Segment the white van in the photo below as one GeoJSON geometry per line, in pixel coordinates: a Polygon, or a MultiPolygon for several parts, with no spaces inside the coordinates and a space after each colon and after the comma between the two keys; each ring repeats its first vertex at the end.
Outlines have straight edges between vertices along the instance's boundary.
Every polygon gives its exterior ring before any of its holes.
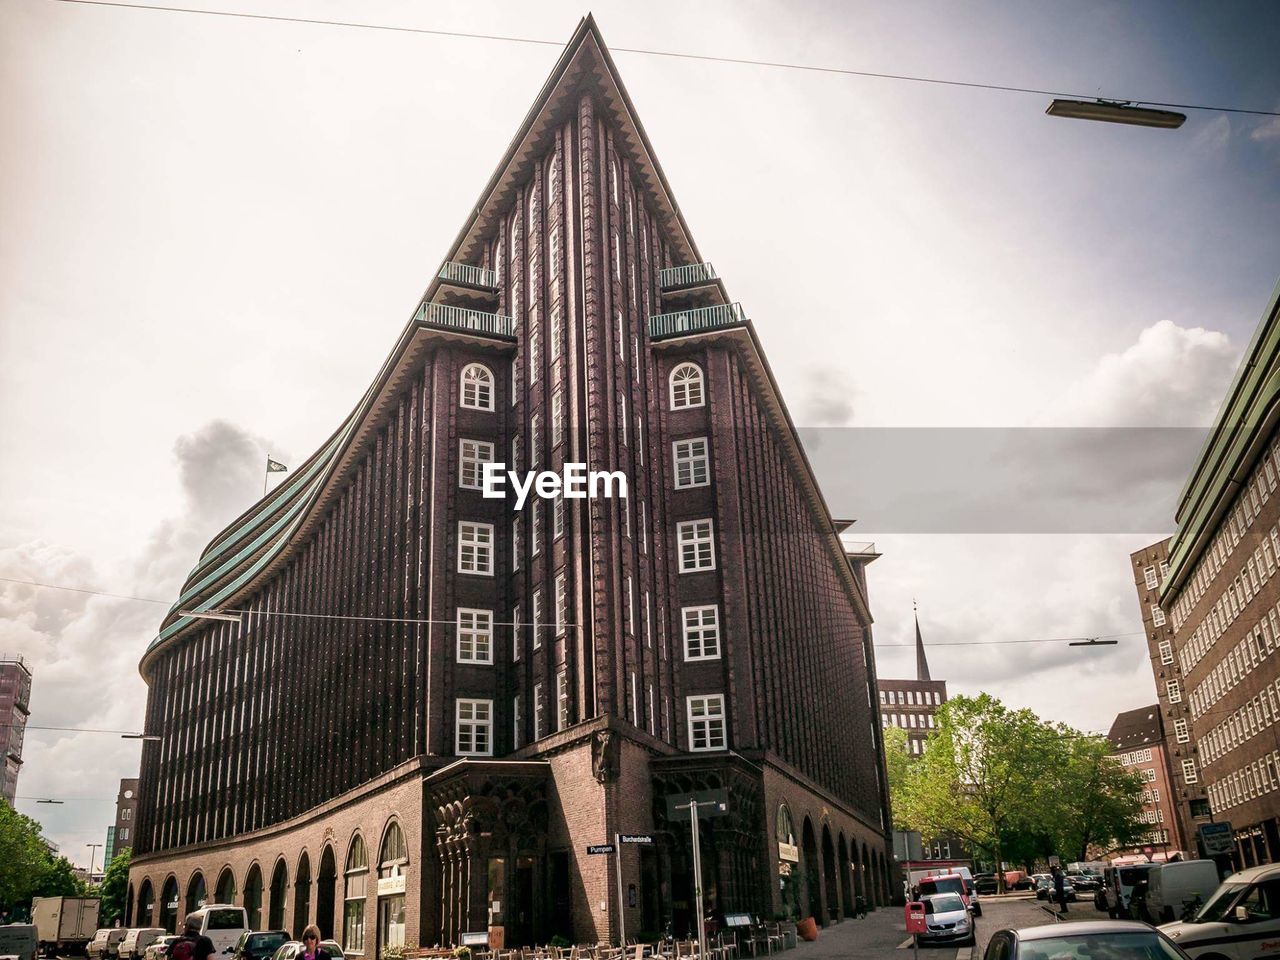
{"type": "Polygon", "coordinates": [[[100,928],[95,933],[93,938],[87,946],[86,953],[90,960],[112,960],[115,956],[119,945],[123,939],[126,931],[122,928],[100,928]]]}
{"type": "Polygon", "coordinates": [[[148,946],[159,938],[168,934],[165,928],[129,928],[120,943],[117,953],[118,960],[140,960],[148,946]]]}
{"type": "Polygon", "coordinates": [[[1280,865],[1272,864],[1252,868],[1232,875],[1221,884],[1193,920],[1166,924],[1159,928],[1193,958],[1236,960],[1249,960],[1272,953],[1280,943],[1280,911],[1276,910],[1280,884],[1280,865]]]}
{"type": "Polygon", "coordinates": [[[1149,863],[1136,863],[1118,867],[1109,865],[1105,868],[1104,877],[1105,906],[1112,919],[1129,917],[1130,902],[1134,887],[1146,879],[1149,872],[1153,865],[1149,863]]]}
{"type": "Polygon", "coordinates": [[[1220,885],[1217,865],[1211,860],[1199,860],[1177,861],[1153,866],[1147,873],[1148,886],[1146,897],[1147,912],[1157,924],[1182,919],[1187,908],[1193,907],[1193,914],[1206,904],[1220,885]]]}
{"type": "Polygon", "coordinates": [[[212,940],[214,948],[214,954],[211,960],[231,955],[242,934],[247,931],[247,916],[245,908],[227,904],[208,904],[187,916],[196,919],[198,932],[212,940]]]}

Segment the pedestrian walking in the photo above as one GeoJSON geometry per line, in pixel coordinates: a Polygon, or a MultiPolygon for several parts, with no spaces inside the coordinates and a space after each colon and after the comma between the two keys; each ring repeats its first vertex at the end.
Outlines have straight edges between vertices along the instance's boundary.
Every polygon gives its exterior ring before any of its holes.
{"type": "Polygon", "coordinates": [[[855,898],[855,917],[863,919],[867,916],[867,904],[866,899],[863,895],[859,894],[855,898]]]}
{"type": "Polygon", "coordinates": [[[299,956],[297,960],[330,960],[329,954],[320,944],[320,931],[316,925],[312,924],[306,927],[302,935],[303,951],[299,956]]]}
{"type": "Polygon", "coordinates": [[[1065,876],[1060,866],[1055,866],[1051,868],[1055,901],[1056,899],[1059,904],[1059,914],[1066,914],[1068,910],[1065,888],[1065,876]]]}
{"type": "Polygon", "coordinates": [[[196,913],[191,913],[185,917],[183,934],[169,947],[168,956],[171,960],[207,960],[213,954],[215,949],[211,939],[200,932],[200,916],[196,913]]]}

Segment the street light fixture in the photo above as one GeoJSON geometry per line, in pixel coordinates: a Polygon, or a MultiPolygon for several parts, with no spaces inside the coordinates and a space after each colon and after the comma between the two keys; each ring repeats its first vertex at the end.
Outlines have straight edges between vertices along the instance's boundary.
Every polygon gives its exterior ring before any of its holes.
{"type": "Polygon", "coordinates": [[[1117,645],[1118,641],[1113,639],[1085,638],[1085,639],[1070,642],[1069,646],[1079,646],[1083,647],[1104,646],[1117,645]]]}
{"type": "Polygon", "coordinates": [[[100,843],[88,843],[85,845],[91,848],[91,859],[88,874],[88,879],[90,883],[92,880],[96,858],[96,848],[100,848],[104,845],[100,843]]]}
{"type": "Polygon", "coordinates": [[[1127,101],[1085,101],[1065,99],[1054,99],[1045,111],[1047,115],[1059,117],[1100,121],[1160,128],[1177,129],[1186,121],[1186,114],[1169,111],[1138,107],[1127,101]]]}
{"type": "Polygon", "coordinates": [[[55,799],[47,798],[36,798],[35,802],[42,804],[63,804],[64,801],[55,799]]]}
{"type": "Polygon", "coordinates": [[[146,742],[159,742],[163,739],[159,735],[140,733],[127,733],[121,735],[121,739],[140,740],[146,742]]]}

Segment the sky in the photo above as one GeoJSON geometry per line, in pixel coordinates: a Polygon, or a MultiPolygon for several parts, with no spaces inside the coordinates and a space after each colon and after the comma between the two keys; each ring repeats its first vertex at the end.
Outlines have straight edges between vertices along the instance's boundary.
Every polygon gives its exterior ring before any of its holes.
{"type": "MultiPolygon", "coordinates": [[[[1177,492],[1280,274],[1280,119],[1194,110],[1178,132],[1047,118],[1048,97],[616,51],[615,59],[694,237],[753,321],[836,514],[862,518],[850,535],[878,544],[869,584],[880,675],[910,675],[915,600],[933,671],[955,693],[987,692],[1086,730],[1106,730],[1117,712],[1155,701],[1128,553],[1171,533],[1177,492]],[[949,453],[976,428],[1004,430],[1018,452],[969,463],[961,497],[949,453]],[[1109,650],[972,642],[1121,634],[1109,650]],[[1020,466],[998,497],[982,493],[983,464],[1020,466]],[[1055,521],[984,525],[1012,503],[1055,521]],[[923,479],[915,501],[883,502],[901,478],[923,479]],[[1063,483],[1068,467],[1095,478],[1063,483]]],[[[296,465],[333,431],[369,384],[586,7],[565,3],[416,3],[409,0],[199,0],[184,7],[551,40],[541,45],[41,0],[0,1],[0,575],[170,602],[205,541],[260,496],[265,455],[296,465]]],[[[609,45],[1017,86],[1094,97],[1280,110],[1280,7],[1262,3],[654,3],[592,6],[609,45]]],[[[23,654],[34,667],[31,725],[138,730],[146,696],[136,665],[166,606],[0,582],[0,651],[23,654]]],[[[111,823],[118,779],[137,774],[138,744],[112,735],[30,730],[18,790],[27,812],[80,864],[111,823]]]]}

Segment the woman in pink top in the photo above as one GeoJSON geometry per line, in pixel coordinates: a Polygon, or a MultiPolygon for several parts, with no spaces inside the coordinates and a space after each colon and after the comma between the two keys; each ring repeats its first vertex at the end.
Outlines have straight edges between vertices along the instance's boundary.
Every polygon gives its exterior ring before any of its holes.
{"type": "Polygon", "coordinates": [[[320,945],[320,933],[318,927],[313,924],[306,927],[302,936],[303,952],[297,955],[296,960],[331,960],[328,953],[320,945]]]}

